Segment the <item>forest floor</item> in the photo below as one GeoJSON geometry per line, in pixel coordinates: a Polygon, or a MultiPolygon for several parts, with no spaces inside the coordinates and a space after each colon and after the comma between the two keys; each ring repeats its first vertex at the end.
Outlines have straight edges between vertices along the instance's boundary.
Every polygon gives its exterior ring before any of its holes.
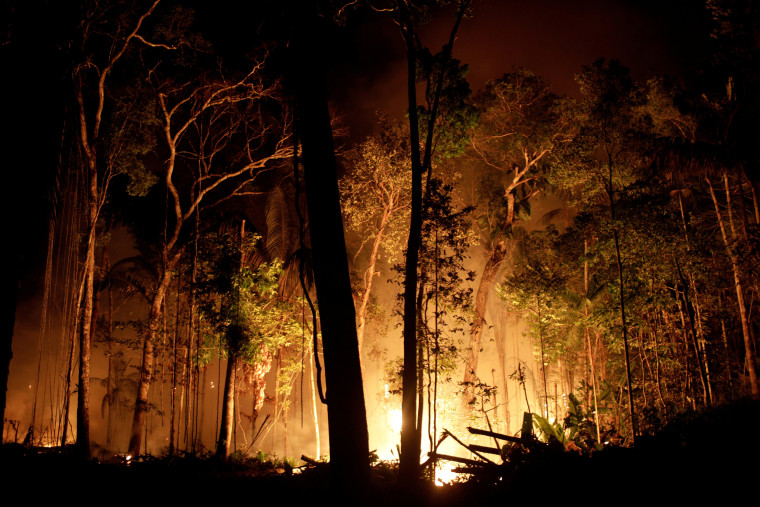
{"type": "MultiPolygon", "coordinates": [[[[502,505],[526,501],[563,504],[599,504],[645,502],[673,502],[677,505],[740,501],[744,504],[757,504],[760,481],[760,402],[744,401],[695,413],[683,414],[654,435],[637,439],[636,449],[610,446],[587,457],[560,449],[538,453],[502,474],[500,480],[474,479],[440,487],[425,483],[411,491],[399,489],[395,468],[381,463],[373,468],[372,486],[365,496],[348,504],[397,507],[407,505],[444,507],[462,505],[502,505]]],[[[330,503],[347,504],[330,492],[327,465],[292,472],[286,467],[237,463],[221,465],[213,460],[194,457],[157,458],[126,464],[81,463],[65,450],[28,449],[16,444],[5,444],[0,449],[0,484],[3,503],[11,497],[24,498],[35,504],[45,500],[60,502],[69,499],[81,505],[114,504],[170,505],[187,502],[193,505],[209,502],[224,504],[324,505],[330,503]]]]}

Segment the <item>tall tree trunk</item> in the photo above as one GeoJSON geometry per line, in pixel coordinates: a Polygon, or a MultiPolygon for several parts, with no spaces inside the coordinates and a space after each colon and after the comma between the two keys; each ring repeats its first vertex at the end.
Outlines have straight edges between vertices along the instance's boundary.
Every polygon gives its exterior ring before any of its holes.
{"type": "Polygon", "coordinates": [[[153,12],[160,0],[156,0],[137,20],[133,28],[118,46],[114,46],[104,66],[98,69],[98,80],[95,88],[97,95],[94,110],[89,118],[84,95],[85,86],[83,72],[85,65],[76,70],[75,97],[78,105],[79,137],[78,141],[84,155],[86,180],[88,189],[87,198],[87,239],[85,259],[84,305],[80,338],[80,358],[77,419],[77,436],[76,445],[80,456],[88,459],[90,455],[89,412],[90,378],[90,352],[92,337],[93,296],[95,271],[96,226],[100,210],[108,190],[108,177],[99,182],[98,161],[99,136],[106,104],[107,90],[106,81],[114,66],[125,53],[132,39],[136,37],[144,20],[153,12]]]}
{"type": "Polygon", "coordinates": [[[171,263],[157,289],[152,300],[148,321],[148,330],[143,343],[142,361],[133,417],[130,440],[127,453],[136,459],[140,453],[142,435],[145,425],[148,408],[149,390],[153,375],[154,357],[154,344],[158,334],[164,299],[169,284],[171,280],[171,271],[174,263],[171,263]]]}
{"type": "Polygon", "coordinates": [[[407,59],[407,81],[408,115],[410,127],[411,162],[412,178],[411,187],[410,232],[408,236],[404,277],[403,308],[403,365],[402,388],[402,422],[399,473],[403,481],[412,482],[417,480],[420,455],[420,448],[418,444],[416,415],[417,391],[417,360],[417,333],[416,296],[418,280],[417,266],[421,239],[422,217],[422,178],[423,168],[421,162],[416,90],[416,44],[411,14],[401,5],[402,31],[406,43],[407,59]]]}
{"type": "Polygon", "coordinates": [[[44,344],[44,339],[47,329],[47,318],[49,303],[49,299],[52,276],[53,255],[54,241],[54,221],[51,217],[48,224],[48,236],[44,288],[41,309],[40,330],[39,330],[37,347],[38,351],[37,369],[35,379],[35,385],[32,405],[31,426],[35,428],[37,416],[36,418],[39,386],[41,378],[41,369],[44,344]]]}
{"type": "Polygon", "coordinates": [[[181,279],[181,267],[180,269],[180,276],[177,282],[177,286],[174,331],[172,337],[171,350],[172,348],[171,375],[170,410],[169,425],[169,445],[168,452],[171,457],[174,453],[175,449],[175,434],[176,402],[177,380],[177,369],[178,365],[177,356],[177,343],[179,338],[180,318],[180,301],[181,279]]]}
{"type": "Polygon", "coordinates": [[[99,197],[97,168],[94,149],[92,146],[88,152],[88,203],[88,231],[84,269],[85,269],[85,279],[82,322],[79,352],[79,371],[77,405],[77,432],[76,445],[80,456],[85,459],[90,458],[89,413],[90,389],[90,357],[93,308],[95,268],[96,226],[99,208],[98,203],[99,197]]]}
{"type": "Polygon", "coordinates": [[[545,357],[545,351],[543,333],[543,326],[541,320],[541,305],[538,294],[536,295],[538,324],[541,355],[541,367],[544,391],[543,415],[548,420],[549,416],[548,397],[546,370],[547,363],[545,357]]]}
{"type": "Polygon", "coordinates": [[[315,282],[323,340],[328,407],[328,420],[331,458],[330,467],[331,480],[335,491],[354,497],[364,492],[369,480],[369,454],[367,425],[353,299],[351,289],[340,205],[336,163],[322,66],[323,60],[315,42],[321,40],[317,16],[305,12],[297,19],[296,38],[292,43],[291,82],[297,103],[297,126],[302,142],[304,171],[311,236],[315,282]]]}
{"type": "Polygon", "coordinates": [[[619,285],[619,296],[620,300],[619,307],[624,348],[624,356],[626,368],[626,381],[628,393],[629,409],[629,413],[631,420],[631,439],[634,446],[637,431],[632,389],[629,347],[625,307],[625,299],[623,266],[620,246],[619,231],[615,222],[616,218],[615,209],[615,195],[613,177],[613,167],[614,165],[612,152],[608,152],[608,179],[606,184],[606,188],[609,201],[609,208],[612,225],[619,285]]]}
{"type": "MultiPolygon", "coordinates": [[[[113,372],[114,365],[113,356],[113,304],[112,283],[108,284],[108,317],[107,328],[108,332],[107,341],[107,352],[108,361],[107,366],[108,370],[107,375],[106,392],[108,413],[106,427],[106,449],[111,449],[116,418],[113,413],[116,404],[114,398],[114,392],[115,388],[113,372]]],[[[103,267],[106,272],[110,272],[110,263],[107,254],[106,250],[103,262],[103,267]]]]}
{"type": "Polygon", "coordinates": [[[613,229],[620,291],[620,311],[622,331],[624,346],[624,355],[626,366],[626,381],[628,390],[629,412],[631,420],[631,437],[634,447],[635,443],[637,429],[631,381],[630,364],[630,359],[624,299],[623,269],[619,243],[619,237],[617,228],[613,229]]]}
{"type": "Polygon", "coordinates": [[[69,350],[66,374],[64,402],[62,417],[62,427],[61,446],[67,445],[71,394],[71,380],[76,342],[78,336],[77,332],[79,328],[81,301],[81,296],[84,289],[83,283],[79,283],[79,296],[77,299],[74,322],[74,331],[71,335],[69,343],[69,350]]]}
{"type": "MultiPolygon", "coordinates": [[[[416,297],[418,281],[418,264],[422,225],[422,176],[425,171],[430,171],[433,147],[433,137],[445,72],[439,74],[428,121],[424,152],[420,154],[420,137],[417,106],[417,80],[416,76],[418,41],[412,13],[405,2],[398,2],[396,6],[400,28],[406,46],[408,114],[410,131],[412,181],[411,186],[411,210],[404,276],[403,311],[403,366],[402,389],[402,421],[399,475],[408,488],[417,480],[419,474],[420,446],[418,435],[418,426],[421,422],[416,421],[417,383],[417,330],[416,297]]],[[[458,12],[447,43],[443,48],[443,70],[449,61],[458,29],[470,1],[460,1],[458,12]]]]}
{"type": "Polygon", "coordinates": [[[505,430],[508,435],[511,431],[508,388],[508,376],[506,366],[506,325],[507,315],[504,310],[495,323],[496,334],[495,339],[499,364],[500,383],[502,390],[502,402],[504,417],[505,430]]]}
{"type": "Polygon", "coordinates": [[[589,243],[587,235],[584,239],[584,312],[584,334],[587,347],[587,351],[590,369],[591,379],[591,384],[594,406],[594,418],[596,433],[597,443],[601,443],[600,427],[598,409],[598,402],[596,376],[595,361],[595,352],[591,345],[590,332],[588,325],[589,317],[589,264],[587,259],[589,243]]]}

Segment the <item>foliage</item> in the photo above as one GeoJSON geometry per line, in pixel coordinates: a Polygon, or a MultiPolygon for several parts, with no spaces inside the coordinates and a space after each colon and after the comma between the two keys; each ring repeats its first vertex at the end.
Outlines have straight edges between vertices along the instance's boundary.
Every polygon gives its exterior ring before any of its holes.
{"type": "Polygon", "coordinates": [[[387,258],[392,259],[399,254],[406,239],[405,226],[409,218],[409,196],[411,184],[411,172],[409,168],[409,136],[403,127],[390,125],[381,117],[379,135],[368,138],[344,156],[350,169],[340,181],[341,201],[345,222],[348,230],[358,234],[361,238],[362,246],[382,233],[382,241],[380,245],[387,258]]]}
{"type": "Polygon", "coordinates": [[[478,112],[470,100],[471,92],[467,78],[468,66],[455,59],[446,56],[444,50],[434,55],[426,48],[422,48],[417,52],[417,79],[425,85],[425,105],[418,105],[418,116],[420,123],[420,135],[422,139],[426,138],[433,106],[436,88],[439,81],[441,72],[444,72],[432,142],[432,148],[436,162],[451,158],[462,154],[469,141],[470,132],[478,122],[478,112]]]}
{"type": "MultiPolygon", "coordinates": [[[[513,269],[496,289],[502,300],[508,303],[509,307],[526,314],[526,321],[531,325],[531,334],[536,344],[545,339],[549,343],[561,344],[562,315],[564,310],[563,292],[566,286],[567,278],[556,259],[556,253],[552,252],[553,241],[559,234],[552,225],[543,230],[537,231],[531,234],[521,234],[513,269]]],[[[553,362],[564,352],[561,348],[547,347],[546,362],[553,362]]]]}
{"type": "Polygon", "coordinates": [[[261,361],[271,362],[271,355],[294,342],[304,332],[295,315],[299,314],[300,307],[296,307],[294,302],[286,300],[278,294],[279,280],[282,273],[282,263],[279,259],[256,266],[241,266],[241,256],[244,260],[256,248],[260,238],[256,235],[247,234],[242,240],[229,232],[220,232],[214,244],[218,245],[217,251],[207,252],[212,254],[205,276],[199,283],[201,288],[201,308],[210,325],[210,330],[217,339],[224,340],[226,354],[232,354],[253,366],[261,361]]]}

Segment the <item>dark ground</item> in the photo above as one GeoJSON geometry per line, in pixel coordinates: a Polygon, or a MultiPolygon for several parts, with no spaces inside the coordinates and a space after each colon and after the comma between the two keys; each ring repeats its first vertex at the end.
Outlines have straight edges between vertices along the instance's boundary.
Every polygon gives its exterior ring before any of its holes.
{"type": "Polygon", "coordinates": [[[45,500],[57,501],[72,500],[82,505],[108,504],[169,505],[190,502],[190,506],[204,503],[236,505],[386,505],[390,506],[417,505],[433,506],[538,504],[569,505],[631,504],[644,505],[728,504],[738,501],[745,505],[757,505],[757,487],[760,480],[760,403],[745,401],[711,409],[697,414],[684,414],[653,436],[638,439],[636,449],[609,447],[588,457],[561,451],[549,451],[535,455],[499,482],[473,480],[444,487],[421,485],[413,492],[400,491],[394,476],[395,471],[387,466],[378,466],[373,472],[373,487],[362,500],[340,501],[330,490],[326,465],[292,475],[267,463],[221,465],[211,460],[191,457],[152,459],[127,466],[119,464],[80,463],[65,449],[34,450],[10,443],[0,447],[0,483],[3,506],[10,498],[23,498],[35,505],[45,500]]]}

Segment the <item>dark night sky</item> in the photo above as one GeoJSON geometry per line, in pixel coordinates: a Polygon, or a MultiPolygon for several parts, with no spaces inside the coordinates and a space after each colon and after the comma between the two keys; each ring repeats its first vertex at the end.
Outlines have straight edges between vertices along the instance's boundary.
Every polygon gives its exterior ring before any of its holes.
{"type": "MultiPolygon", "coordinates": [[[[571,2],[560,0],[474,0],[474,16],[463,22],[455,44],[454,56],[470,67],[468,78],[475,93],[489,80],[497,78],[515,67],[526,67],[551,81],[558,94],[574,94],[576,89],[572,76],[598,57],[615,58],[631,68],[635,78],[645,78],[653,74],[681,74],[690,72],[703,58],[708,29],[701,2],[682,0],[578,0],[571,2]]],[[[388,15],[375,14],[343,40],[352,47],[342,49],[342,60],[338,60],[330,76],[335,105],[354,129],[369,133],[375,110],[400,118],[406,110],[405,85],[406,73],[402,40],[388,15]]],[[[422,43],[437,51],[447,39],[452,20],[450,12],[443,11],[436,14],[420,31],[422,43]]]]}

